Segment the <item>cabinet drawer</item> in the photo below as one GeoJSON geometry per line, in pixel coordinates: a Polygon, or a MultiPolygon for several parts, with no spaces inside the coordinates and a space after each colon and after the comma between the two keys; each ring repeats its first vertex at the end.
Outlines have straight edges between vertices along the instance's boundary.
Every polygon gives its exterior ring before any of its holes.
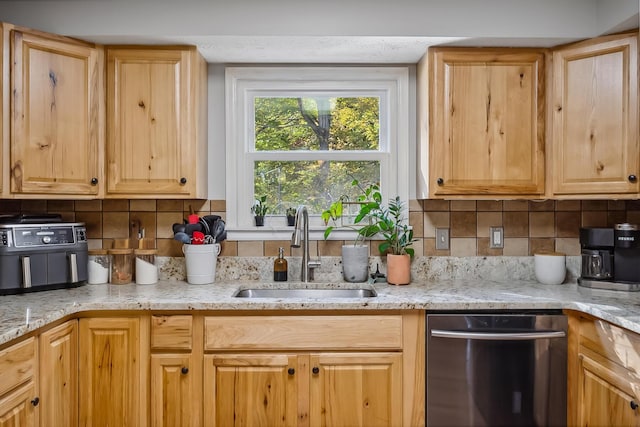
{"type": "Polygon", "coordinates": [[[151,349],[176,349],[191,350],[192,346],[192,316],[188,315],[153,315],[151,321],[151,349]]]}
{"type": "Polygon", "coordinates": [[[254,349],[266,350],[273,349],[301,350],[320,349],[402,349],[402,315],[375,315],[329,316],[317,316],[225,316],[205,318],[205,350],[254,349]]]}
{"type": "Polygon", "coordinates": [[[637,350],[640,346],[640,336],[634,333],[601,320],[582,318],[580,322],[580,344],[585,347],[590,349],[612,361],[628,369],[640,374],[640,356],[637,350]]]}
{"type": "Polygon", "coordinates": [[[1,395],[34,377],[36,366],[36,347],[35,338],[32,337],[0,351],[0,372],[4,373],[0,386],[0,395],[1,395]]]}

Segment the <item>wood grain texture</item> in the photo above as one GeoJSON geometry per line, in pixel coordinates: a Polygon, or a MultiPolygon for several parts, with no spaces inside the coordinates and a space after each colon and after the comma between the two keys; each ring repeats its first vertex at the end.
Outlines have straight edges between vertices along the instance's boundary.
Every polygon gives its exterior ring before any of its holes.
{"type": "Polygon", "coordinates": [[[176,426],[193,427],[201,425],[200,417],[201,391],[197,386],[202,380],[197,377],[198,371],[193,369],[196,362],[191,354],[152,354],[151,359],[151,426],[168,427],[176,426]]]}
{"type": "Polygon", "coordinates": [[[320,369],[317,374],[312,373],[310,381],[310,414],[311,426],[359,426],[364,427],[387,426],[402,426],[402,355],[398,353],[321,353],[311,355],[310,362],[311,367],[320,369]]]}
{"type": "Polygon", "coordinates": [[[545,57],[543,49],[453,48],[433,48],[428,51],[431,62],[429,69],[430,86],[429,143],[429,190],[433,198],[454,195],[488,196],[493,195],[537,197],[544,193],[544,161],[545,139],[544,117],[545,81],[545,57]]]}
{"type": "Polygon", "coordinates": [[[79,364],[79,389],[82,403],[80,407],[80,426],[147,426],[146,385],[148,364],[143,362],[143,350],[141,335],[140,318],[122,318],[86,318],[80,319],[79,337],[81,350],[79,364]]]}
{"type": "Polygon", "coordinates": [[[194,47],[148,47],[107,47],[107,197],[165,198],[206,198],[206,160],[207,156],[206,111],[206,65],[194,47]]]}
{"type": "Polygon", "coordinates": [[[11,30],[11,123],[10,156],[11,194],[18,195],[45,194],[49,197],[79,196],[94,197],[99,194],[99,186],[91,183],[93,178],[100,180],[99,152],[101,148],[100,99],[102,75],[98,68],[99,53],[93,45],[57,37],[50,37],[34,32],[11,30]]]}
{"type": "Polygon", "coordinates": [[[0,396],[35,377],[37,372],[37,344],[35,338],[31,337],[12,346],[0,351],[0,370],[3,374],[2,381],[0,381],[0,396]]]}
{"type": "Polygon", "coordinates": [[[36,382],[30,379],[29,381],[10,393],[0,398],[0,427],[35,427],[39,426],[39,413],[38,406],[34,406],[31,402],[36,395],[36,382]]]}
{"type": "Polygon", "coordinates": [[[640,190],[638,178],[634,181],[629,180],[630,174],[638,177],[640,172],[638,124],[638,32],[602,37],[570,45],[553,51],[553,154],[552,159],[553,195],[598,194],[610,196],[614,194],[630,194],[636,196],[640,190]]]}
{"type": "Polygon", "coordinates": [[[151,317],[151,350],[166,349],[179,350],[177,349],[188,350],[192,349],[193,335],[193,317],[189,315],[155,315],[151,317]]]}
{"type": "Polygon", "coordinates": [[[300,374],[296,356],[291,354],[225,354],[223,355],[205,355],[204,372],[204,426],[234,426],[295,426],[298,407],[297,396],[306,392],[298,389],[298,378],[300,374]],[[293,373],[289,373],[289,369],[293,369],[293,373]]]}
{"type": "Polygon", "coordinates": [[[40,379],[39,383],[40,409],[41,420],[46,420],[49,425],[70,426],[77,426],[79,409],[78,388],[78,320],[71,320],[42,333],[39,338],[39,349],[40,379]]]}
{"type": "Polygon", "coordinates": [[[402,315],[316,316],[211,316],[205,318],[205,350],[254,349],[266,350],[285,349],[289,350],[304,349],[402,349],[402,315]]]}

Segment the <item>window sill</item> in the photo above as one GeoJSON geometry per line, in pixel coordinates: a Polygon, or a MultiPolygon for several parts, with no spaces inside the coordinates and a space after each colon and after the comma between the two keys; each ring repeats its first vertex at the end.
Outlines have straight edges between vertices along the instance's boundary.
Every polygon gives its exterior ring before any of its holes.
{"type": "MultiPolygon", "coordinates": [[[[265,225],[260,227],[237,228],[227,229],[227,239],[235,241],[274,240],[290,240],[294,230],[294,226],[281,226],[277,227],[265,225]]],[[[334,229],[330,235],[328,240],[342,240],[351,241],[355,239],[357,234],[355,231],[346,229],[334,229]]],[[[309,240],[324,240],[324,233],[325,227],[309,227],[309,240]]]]}

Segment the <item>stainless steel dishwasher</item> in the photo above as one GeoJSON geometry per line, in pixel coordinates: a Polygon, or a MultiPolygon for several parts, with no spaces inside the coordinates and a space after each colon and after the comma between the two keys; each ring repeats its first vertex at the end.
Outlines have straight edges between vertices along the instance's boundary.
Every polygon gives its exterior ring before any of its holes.
{"type": "Polygon", "coordinates": [[[548,312],[496,313],[427,313],[427,329],[426,360],[426,425],[431,426],[566,426],[566,411],[567,319],[560,311],[548,312]]]}

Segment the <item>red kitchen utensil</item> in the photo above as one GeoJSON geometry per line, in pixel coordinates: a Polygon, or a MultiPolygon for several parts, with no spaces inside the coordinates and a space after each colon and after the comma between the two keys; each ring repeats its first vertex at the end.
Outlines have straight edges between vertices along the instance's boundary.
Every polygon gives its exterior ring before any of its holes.
{"type": "Polygon", "coordinates": [[[192,237],[191,244],[204,244],[205,238],[205,237],[204,233],[198,231],[194,231],[192,237]]]}
{"type": "Polygon", "coordinates": [[[200,218],[199,217],[197,214],[190,214],[188,217],[188,223],[190,224],[194,224],[198,223],[200,218]]]}

